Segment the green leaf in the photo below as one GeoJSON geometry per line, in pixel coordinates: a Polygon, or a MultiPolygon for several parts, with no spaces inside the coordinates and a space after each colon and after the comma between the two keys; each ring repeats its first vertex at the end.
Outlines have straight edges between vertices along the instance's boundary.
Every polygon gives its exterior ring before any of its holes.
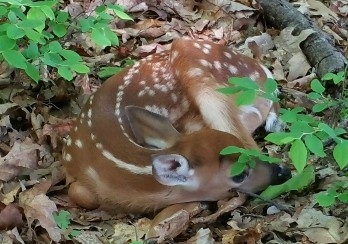
{"type": "MultiPolygon", "coordinates": [[[[41,9],[42,8],[30,8],[27,14],[27,21],[33,21],[37,21],[37,25],[35,26],[30,27],[28,28],[33,28],[39,32],[40,33],[44,30],[45,26],[46,15],[45,15],[41,9]]],[[[34,23],[36,22],[32,22],[34,23]]]]}
{"type": "Polygon", "coordinates": [[[229,155],[237,153],[241,153],[244,152],[244,149],[239,147],[233,146],[229,146],[221,150],[220,155],[229,155]]]}
{"type": "Polygon", "coordinates": [[[66,35],[67,31],[67,29],[65,25],[63,24],[58,23],[53,25],[52,24],[52,29],[54,34],[58,37],[62,37],[66,35]]]}
{"type": "Polygon", "coordinates": [[[49,50],[52,52],[59,53],[63,50],[61,44],[57,41],[53,41],[49,43],[49,50]]]}
{"type": "Polygon", "coordinates": [[[40,76],[38,68],[37,68],[33,65],[31,63],[27,62],[27,66],[25,70],[26,74],[31,78],[37,83],[38,83],[40,76]]]}
{"type": "Polygon", "coordinates": [[[107,78],[118,73],[124,69],[125,68],[119,67],[104,67],[96,74],[101,78],[107,78]]]}
{"type": "Polygon", "coordinates": [[[341,202],[346,203],[348,203],[348,189],[344,189],[346,190],[341,194],[338,196],[338,198],[341,202]]]}
{"type": "Polygon", "coordinates": [[[74,51],[70,50],[65,50],[63,49],[59,51],[59,54],[65,58],[67,60],[69,60],[73,62],[78,62],[82,61],[82,59],[80,55],[74,51]]]}
{"type": "Polygon", "coordinates": [[[336,197],[333,195],[328,194],[325,192],[321,192],[315,195],[316,200],[321,207],[328,207],[334,204],[335,202],[336,197]]]}
{"type": "Polygon", "coordinates": [[[310,85],[312,90],[315,92],[320,94],[324,92],[325,90],[325,88],[318,79],[314,79],[311,83],[311,85],[310,85]]]}
{"type": "Polygon", "coordinates": [[[274,132],[276,133],[271,133],[266,136],[265,139],[266,140],[278,145],[281,145],[289,143],[296,139],[296,137],[291,136],[291,134],[287,132],[274,132]]]}
{"type": "Polygon", "coordinates": [[[8,12],[8,8],[4,6],[0,6],[0,17],[4,17],[8,12]]]}
{"type": "Polygon", "coordinates": [[[347,155],[348,149],[348,141],[345,140],[340,143],[339,143],[334,147],[333,154],[334,158],[339,166],[341,170],[345,168],[348,164],[348,159],[347,155]]]}
{"type": "Polygon", "coordinates": [[[234,94],[239,92],[243,90],[242,89],[241,87],[228,86],[230,87],[225,87],[217,88],[217,92],[218,91],[224,94],[234,94]]]}
{"type": "Polygon", "coordinates": [[[51,9],[52,8],[46,5],[45,5],[40,8],[45,15],[48,19],[53,20],[55,19],[55,16],[53,10],[51,9]]]}
{"type": "Polygon", "coordinates": [[[59,11],[57,15],[56,20],[58,23],[64,23],[68,20],[69,16],[69,14],[67,12],[63,11],[59,11]]]}
{"type": "Polygon", "coordinates": [[[15,40],[18,39],[22,38],[25,34],[25,32],[20,28],[16,25],[11,25],[7,28],[7,32],[6,32],[8,37],[15,40]]]}
{"type": "Polygon", "coordinates": [[[269,186],[266,190],[261,193],[261,196],[266,199],[272,199],[284,193],[292,191],[300,191],[312,183],[315,179],[314,167],[312,165],[308,165],[302,172],[303,173],[298,173],[295,175],[290,179],[284,183],[280,185],[269,186]]]}
{"type": "Polygon", "coordinates": [[[24,69],[28,68],[27,67],[27,62],[25,58],[22,53],[16,50],[6,50],[8,51],[3,51],[2,54],[7,63],[14,67],[24,69]]]}
{"type": "Polygon", "coordinates": [[[230,175],[232,176],[236,176],[241,174],[245,169],[247,165],[246,162],[237,161],[236,163],[232,164],[230,171],[230,175]]]}
{"type": "Polygon", "coordinates": [[[301,107],[297,107],[291,110],[283,109],[280,110],[281,114],[281,118],[284,122],[291,123],[296,122],[298,119],[298,114],[304,110],[305,109],[301,107]]]}
{"type": "Polygon", "coordinates": [[[320,157],[325,157],[326,155],[323,148],[323,144],[321,140],[319,138],[312,134],[311,134],[304,136],[304,140],[307,147],[312,153],[320,157]]]}
{"type": "Polygon", "coordinates": [[[302,121],[296,121],[298,122],[294,122],[290,127],[290,131],[293,133],[299,135],[297,136],[301,136],[302,133],[310,133],[314,132],[314,128],[307,123],[308,122],[302,121]]]}
{"type": "Polygon", "coordinates": [[[89,67],[83,64],[82,64],[78,63],[80,64],[75,64],[70,66],[72,70],[78,73],[80,73],[84,74],[89,73],[90,70],[89,67]]]}
{"type": "Polygon", "coordinates": [[[81,234],[81,230],[79,230],[73,229],[69,234],[69,236],[74,237],[76,237],[81,234]]]}
{"type": "Polygon", "coordinates": [[[86,32],[90,31],[93,27],[94,26],[92,17],[90,17],[86,19],[79,19],[79,23],[81,26],[81,30],[82,32],[86,32]]]}
{"type": "Polygon", "coordinates": [[[91,33],[91,37],[94,42],[98,45],[102,47],[111,46],[111,41],[105,36],[104,32],[102,32],[98,29],[96,29],[94,28],[91,33]]]}
{"type": "Polygon", "coordinates": [[[56,53],[46,53],[48,52],[44,53],[44,55],[43,59],[42,59],[45,64],[53,67],[58,67],[58,65],[60,65],[63,61],[60,55],[56,53]]]}
{"type": "Polygon", "coordinates": [[[267,77],[265,84],[264,82],[264,86],[265,92],[270,93],[274,93],[276,91],[278,83],[277,85],[277,83],[274,79],[268,78],[267,77]]]}
{"type": "Polygon", "coordinates": [[[16,42],[12,39],[8,38],[7,36],[3,35],[4,36],[0,36],[0,43],[1,43],[0,47],[0,51],[4,51],[11,50],[16,46],[16,42]]]}
{"type": "Polygon", "coordinates": [[[42,41],[43,36],[42,34],[33,29],[27,28],[24,29],[24,30],[27,37],[31,40],[37,42],[41,44],[44,44],[43,39],[42,41]]]}
{"type": "Polygon", "coordinates": [[[38,58],[40,54],[39,52],[37,43],[33,42],[30,42],[27,48],[23,53],[26,57],[30,59],[34,59],[38,58]]]}
{"type": "Polygon", "coordinates": [[[115,14],[120,18],[124,20],[133,20],[132,17],[129,16],[129,15],[122,11],[118,10],[114,10],[115,14]]]}
{"type": "Polygon", "coordinates": [[[65,210],[60,210],[58,214],[54,214],[53,216],[55,221],[59,228],[63,230],[67,230],[70,224],[70,214],[69,212],[65,210]]]}
{"type": "Polygon", "coordinates": [[[236,97],[235,101],[237,106],[248,105],[252,104],[255,101],[256,97],[256,90],[247,90],[245,91],[241,91],[241,93],[236,97]]]}
{"type": "Polygon", "coordinates": [[[254,81],[251,78],[247,77],[239,78],[241,77],[232,77],[228,79],[229,83],[238,87],[245,88],[247,90],[257,90],[259,89],[259,85],[254,81]]]}
{"type": "Polygon", "coordinates": [[[72,80],[74,76],[73,77],[73,72],[67,67],[63,66],[59,66],[61,67],[58,67],[58,74],[62,76],[65,79],[69,81],[71,81],[72,80]]]}
{"type": "Polygon", "coordinates": [[[119,45],[119,39],[117,35],[111,30],[108,28],[107,28],[103,31],[105,31],[105,36],[111,41],[112,45],[120,46],[119,45]]]}
{"type": "Polygon", "coordinates": [[[315,104],[312,108],[312,111],[316,113],[320,112],[328,108],[329,106],[329,104],[327,103],[319,103],[315,104]]]}
{"type": "Polygon", "coordinates": [[[330,136],[331,138],[336,139],[337,137],[336,133],[335,132],[331,127],[324,123],[319,123],[318,126],[318,128],[322,130],[330,136]]]}
{"type": "Polygon", "coordinates": [[[307,162],[307,153],[308,153],[306,148],[305,145],[301,139],[296,139],[292,144],[289,152],[289,156],[292,161],[293,164],[298,172],[301,173],[305,167],[307,162]]]}
{"type": "Polygon", "coordinates": [[[322,99],[321,98],[323,97],[322,94],[320,94],[315,92],[311,92],[307,94],[308,98],[312,100],[322,99]]]}

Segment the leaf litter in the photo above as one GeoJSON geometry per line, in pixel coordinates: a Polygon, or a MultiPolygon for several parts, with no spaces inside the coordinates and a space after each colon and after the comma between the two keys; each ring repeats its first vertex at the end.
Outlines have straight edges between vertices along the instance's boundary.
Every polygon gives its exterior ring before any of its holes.
{"type": "MultiPolygon", "coordinates": [[[[64,137],[72,127],[73,121],[87,97],[101,85],[100,80],[93,76],[78,76],[73,83],[60,82],[54,70],[46,70],[43,77],[57,81],[55,84],[46,82],[40,87],[23,74],[1,63],[1,78],[7,78],[11,75],[22,82],[9,82],[0,88],[0,140],[0,177],[1,183],[0,226],[2,243],[47,243],[51,241],[65,243],[73,241],[83,243],[128,243],[142,239],[149,228],[153,216],[121,215],[114,215],[100,211],[87,211],[79,208],[67,198],[63,169],[59,161],[64,137]]],[[[167,43],[181,36],[214,40],[223,44],[229,43],[240,52],[258,59],[271,68],[287,95],[284,107],[308,106],[304,91],[309,90],[309,83],[315,76],[314,70],[310,67],[299,47],[301,41],[307,38],[310,32],[306,31],[297,36],[293,36],[291,29],[277,31],[266,28],[258,19],[261,9],[257,1],[151,1],[113,1],[125,6],[127,11],[138,21],[131,23],[115,22],[115,30],[123,41],[119,48],[102,49],[94,44],[86,34],[76,34],[70,40],[66,40],[66,46],[74,50],[78,47],[84,51],[87,61],[92,62],[96,70],[104,65],[117,65],[126,55],[136,59],[167,49],[167,43]]],[[[199,221],[176,230],[180,235],[168,243],[316,243],[346,243],[348,239],[348,205],[337,204],[330,208],[320,208],[314,202],[314,193],[321,189],[327,189],[333,180],[341,177],[330,163],[316,165],[317,182],[301,192],[292,192],[276,199],[276,203],[295,210],[289,214],[265,202],[253,200],[231,212],[223,213],[213,221],[199,221]]],[[[315,0],[293,2],[293,5],[319,23],[323,29],[332,33],[338,43],[344,46],[347,54],[347,29],[331,24],[348,15],[348,5],[343,0],[331,1],[329,7],[315,0]]],[[[86,13],[92,14],[101,1],[75,1],[71,3],[65,3],[60,6],[74,16],[86,13]]],[[[224,201],[202,210],[197,218],[203,220],[224,208],[224,201]]],[[[279,150],[268,145],[266,149],[275,152],[279,150]]],[[[180,221],[180,217],[168,221],[180,221]]]]}

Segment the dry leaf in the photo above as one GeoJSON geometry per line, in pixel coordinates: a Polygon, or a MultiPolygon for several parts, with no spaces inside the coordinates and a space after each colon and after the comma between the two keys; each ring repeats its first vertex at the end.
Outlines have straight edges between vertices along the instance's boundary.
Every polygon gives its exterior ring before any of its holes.
{"type": "MultiPolygon", "coordinates": [[[[57,212],[57,208],[54,202],[49,199],[45,194],[51,185],[51,181],[46,181],[41,183],[34,186],[34,187],[19,194],[19,205],[23,208],[29,227],[33,222],[34,220],[38,220],[40,225],[47,230],[49,235],[52,240],[58,242],[61,238],[60,230],[55,222],[53,217],[53,213],[57,212]]],[[[29,232],[27,236],[32,236],[29,232]]]]}
{"type": "Polygon", "coordinates": [[[22,218],[23,217],[22,214],[17,205],[10,203],[12,204],[5,205],[0,212],[0,229],[2,230],[7,229],[11,229],[17,226],[18,227],[19,227],[23,226],[24,222],[22,218]]]}
{"type": "Polygon", "coordinates": [[[209,228],[200,228],[194,237],[190,238],[187,242],[189,244],[213,244],[215,243],[215,239],[214,241],[213,236],[209,228]]]}

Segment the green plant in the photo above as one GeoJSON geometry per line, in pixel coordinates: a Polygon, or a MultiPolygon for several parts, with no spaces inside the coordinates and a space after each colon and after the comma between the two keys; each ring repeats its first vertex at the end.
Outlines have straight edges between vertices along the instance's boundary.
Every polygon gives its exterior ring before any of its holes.
{"type": "Polygon", "coordinates": [[[76,73],[84,74],[90,72],[90,70],[78,53],[72,50],[66,50],[60,43],[60,39],[67,35],[69,27],[73,32],[88,32],[95,43],[103,47],[111,45],[118,45],[119,41],[117,35],[110,29],[109,23],[116,18],[113,15],[125,20],[131,20],[131,17],[126,14],[121,6],[111,4],[104,6],[99,6],[96,10],[96,17],[88,17],[84,19],[83,16],[78,19],[79,24],[75,24],[75,20],[71,19],[68,13],[57,9],[58,0],[47,0],[43,1],[25,0],[0,0],[0,19],[2,20],[0,26],[0,62],[5,61],[10,65],[16,68],[23,69],[29,77],[38,82],[40,78],[40,70],[46,65],[57,69],[58,74],[66,80],[72,80],[76,73]]]}
{"type": "MultiPolygon", "coordinates": [[[[333,109],[340,108],[341,112],[341,117],[347,118],[348,114],[348,100],[346,99],[348,96],[347,90],[344,90],[341,98],[335,99],[326,95],[325,94],[326,89],[318,79],[314,79],[311,83],[311,87],[312,91],[308,94],[308,98],[316,102],[316,103],[311,110],[315,113],[321,112],[329,108],[333,109]]],[[[342,84],[345,79],[345,72],[343,71],[336,74],[330,73],[326,74],[322,79],[322,81],[328,81],[332,80],[332,82],[336,85],[342,84]]]]}
{"type": "MultiPolygon", "coordinates": [[[[314,180],[314,167],[307,165],[308,155],[313,155],[319,158],[323,158],[332,153],[334,159],[338,166],[342,170],[348,166],[348,159],[345,154],[348,150],[348,140],[345,139],[347,132],[344,128],[337,127],[333,128],[323,121],[318,120],[312,114],[306,114],[305,108],[299,107],[292,109],[280,109],[280,117],[287,127],[286,131],[269,133],[264,139],[280,146],[289,146],[289,158],[296,169],[297,173],[293,178],[281,185],[269,187],[262,195],[266,198],[272,198],[287,191],[302,189],[314,180]],[[325,142],[331,142],[332,148],[325,147],[325,142]]],[[[232,87],[221,88],[220,91],[226,94],[233,94],[237,93],[236,102],[237,105],[245,105],[253,103],[257,95],[276,101],[275,97],[276,93],[276,85],[275,81],[267,80],[263,90],[253,81],[249,78],[232,78],[229,81],[232,87]]],[[[341,114],[341,118],[347,117],[348,105],[347,92],[343,92],[340,98],[334,99],[325,94],[326,89],[317,78],[311,82],[312,93],[307,94],[309,98],[318,102],[313,107],[313,112],[318,113],[330,108],[340,107],[345,112],[341,114]]],[[[273,159],[262,160],[259,152],[232,147],[227,147],[220,153],[225,154],[241,153],[237,163],[231,167],[231,175],[237,175],[241,173],[247,165],[252,167],[255,163],[256,158],[263,161],[272,162],[277,161],[273,159]]],[[[322,206],[333,203],[337,199],[343,202],[347,202],[348,194],[347,183],[337,182],[335,186],[324,192],[317,194],[317,201],[322,206]]],[[[341,72],[337,74],[330,73],[324,76],[323,80],[332,80],[334,84],[339,84],[343,82],[345,78],[345,73],[341,72]]]]}
{"type": "Polygon", "coordinates": [[[348,204],[348,182],[344,181],[337,181],[339,182],[335,182],[333,186],[326,190],[318,193],[315,195],[317,203],[321,206],[323,207],[327,207],[333,205],[337,200],[344,203],[348,204]]]}
{"type": "Polygon", "coordinates": [[[120,72],[126,67],[130,65],[134,64],[134,60],[130,59],[126,59],[122,61],[121,60],[121,65],[118,67],[112,66],[102,67],[98,73],[96,74],[101,78],[107,78],[111,76],[119,73],[120,72]]]}
{"type": "Polygon", "coordinates": [[[233,164],[231,168],[231,176],[235,176],[241,174],[247,166],[252,167],[254,167],[256,163],[256,160],[272,163],[280,162],[280,159],[272,157],[266,155],[260,151],[255,149],[247,149],[241,148],[234,146],[228,146],[221,151],[220,154],[223,155],[240,154],[236,163],[233,164]]]}
{"type": "Polygon", "coordinates": [[[255,100],[257,95],[271,100],[275,102],[279,101],[277,94],[278,93],[277,88],[277,82],[273,79],[268,78],[264,84],[264,88],[260,88],[258,84],[255,81],[248,77],[238,78],[240,77],[233,77],[228,79],[228,82],[232,85],[228,87],[219,88],[218,91],[228,95],[232,94],[236,94],[236,105],[238,106],[252,104],[255,100]]]}
{"type": "Polygon", "coordinates": [[[333,129],[327,124],[314,119],[311,115],[303,114],[304,108],[298,107],[291,110],[280,109],[281,114],[280,118],[286,123],[288,124],[288,131],[284,132],[277,132],[271,133],[264,138],[267,140],[278,145],[290,145],[289,156],[293,164],[298,172],[302,172],[307,163],[308,155],[312,154],[318,157],[326,157],[326,153],[324,149],[324,142],[332,138],[336,144],[333,150],[333,156],[340,168],[342,169],[348,165],[348,160],[345,156],[345,150],[348,150],[348,141],[340,136],[347,133],[344,128],[337,128],[333,129]]]}
{"type": "Polygon", "coordinates": [[[62,210],[57,213],[59,214],[54,214],[54,219],[57,225],[60,229],[65,231],[69,230],[68,234],[70,237],[74,237],[78,236],[81,232],[80,230],[72,229],[70,229],[70,224],[71,216],[69,212],[64,210],[62,210]]]}

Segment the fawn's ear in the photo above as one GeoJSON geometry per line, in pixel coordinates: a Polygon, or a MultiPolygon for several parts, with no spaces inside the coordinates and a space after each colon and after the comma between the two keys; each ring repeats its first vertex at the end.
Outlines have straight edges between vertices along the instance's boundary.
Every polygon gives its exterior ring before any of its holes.
{"type": "Polygon", "coordinates": [[[154,155],[152,162],[152,173],[156,180],[160,183],[164,185],[171,186],[185,186],[194,187],[193,177],[194,171],[190,168],[189,163],[187,159],[181,155],[177,154],[167,154],[165,155],[154,155]]]}
{"type": "Polygon", "coordinates": [[[130,125],[132,131],[136,139],[137,143],[145,147],[162,149],[171,147],[173,145],[180,139],[181,135],[173,126],[169,120],[169,119],[163,116],[149,111],[143,108],[135,106],[126,106],[125,109],[130,125]]]}

